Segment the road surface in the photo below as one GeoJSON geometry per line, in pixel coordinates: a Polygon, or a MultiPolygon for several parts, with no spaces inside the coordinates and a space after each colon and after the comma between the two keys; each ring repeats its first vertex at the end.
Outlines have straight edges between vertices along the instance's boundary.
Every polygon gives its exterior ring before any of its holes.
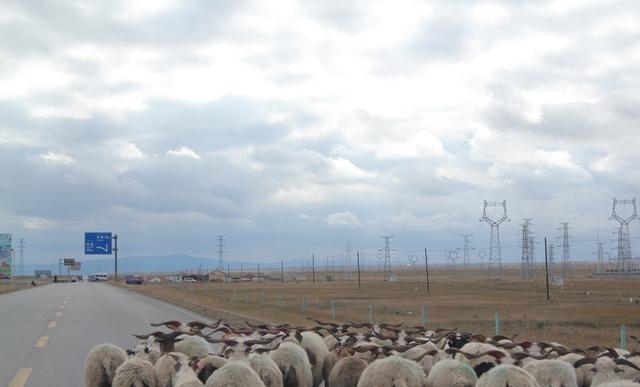
{"type": "Polygon", "coordinates": [[[191,321],[196,320],[209,322],[211,319],[137,293],[103,283],[52,283],[0,296],[0,387],[38,387],[51,386],[82,387],[85,356],[94,345],[108,341],[124,348],[132,348],[137,340],[131,334],[146,334],[158,329],[148,323],[168,320],[191,321]]]}

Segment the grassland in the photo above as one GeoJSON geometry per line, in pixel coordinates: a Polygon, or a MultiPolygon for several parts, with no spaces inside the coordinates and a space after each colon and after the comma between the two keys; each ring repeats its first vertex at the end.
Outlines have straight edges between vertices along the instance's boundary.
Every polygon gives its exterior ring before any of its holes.
{"type": "MultiPolygon", "coordinates": [[[[443,268],[431,270],[428,291],[425,275],[417,270],[396,271],[399,280],[395,282],[382,281],[378,272],[363,273],[359,285],[356,273],[347,281],[334,274],[335,281],[326,281],[326,273],[317,273],[315,284],[309,274],[285,272],[285,280],[240,283],[232,282],[129,285],[119,284],[130,289],[192,309],[214,318],[221,316],[235,316],[239,320],[245,319],[310,326],[314,324],[307,317],[337,322],[354,321],[367,321],[395,323],[404,322],[408,325],[426,325],[432,328],[450,328],[488,335],[496,334],[496,312],[500,316],[499,333],[507,335],[517,335],[521,340],[554,341],[573,347],[588,347],[594,345],[617,347],[621,346],[621,326],[626,326],[627,334],[640,336],[640,278],[605,278],[592,276],[595,267],[575,268],[563,286],[550,286],[548,301],[543,271],[535,279],[521,280],[519,268],[505,268],[502,281],[488,279],[483,271],[453,271],[443,268]]],[[[639,346],[630,339],[627,345],[631,350],[639,346]]]]}

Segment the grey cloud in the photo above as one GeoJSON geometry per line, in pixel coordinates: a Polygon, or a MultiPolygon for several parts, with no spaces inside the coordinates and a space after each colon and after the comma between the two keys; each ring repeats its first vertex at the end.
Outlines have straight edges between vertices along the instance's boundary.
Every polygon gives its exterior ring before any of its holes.
{"type": "Polygon", "coordinates": [[[89,10],[83,11],[71,3],[37,1],[13,3],[23,9],[33,21],[22,28],[29,28],[38,25],[42,34],[36,38],[49,43],[44,47],[48,52],[55,49],[57,43],[62,44],[79,41],[90,41],[117,43],[133,43],[155,45],[164,45],[193,44],[211,39],[226,30],[229,21],[233,15],[244,7],[244,1],[218,1],[212,2],[204,1],[184,3],[180,2],[178,7],[140,20],[129,22],[116,19],[112,3],[86,5],[89,10]]]}
{"type": "MultiPolygon", "coordinates": [[[[157,101],[150,103],[149,109],[141,113],[135,113],[131,115],[131,124],[139,131],[153,133],[152,143],[156,151],[164,151],[163,147],[172,147],[178,145],[190,145],[183,142],[185,138],[194,143],[193,149],[200,153],[200,149],[211,151],[224,149],[228,147],[270,143],[278,140],[289,133],[290,128],[284,124],[269,124],[268,117],[270,111],[268,102],[253,101],[249,99],[229,97],[221,100],[205,104],[193,105],[169,101],[157,101]]],[[[302,125],[310,118],[301,110],[297,116],[294,111],[294,120],[299,119],[302,125]]],[[[273,105],[274,111],[285,110],[287,108],[273,105]]]]}
{"type": "Polygon", "coordinates": [[[351,30],[357,29],[362,26],[364,20],[363,11],[363,6],[367,4],[356,0],[343,1],[345,0],[313,0],[303,2],[303,6],[308,17],[338,29],[343,30],[347,33],[351,30]]]}

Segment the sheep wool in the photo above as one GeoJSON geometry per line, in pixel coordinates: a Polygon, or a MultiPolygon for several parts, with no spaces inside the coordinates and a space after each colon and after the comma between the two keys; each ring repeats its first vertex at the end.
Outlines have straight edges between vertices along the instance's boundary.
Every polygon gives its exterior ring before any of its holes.
{"type": "Polygon", "coordinates": [[[387,387],[391,386],[400,387],[424,387],[426,384],[426,378],[422,369],[416,362],[395,355],[377,360],[367,366],[363,372],[358,382],[357,387],[387,387]]]}
{"type": "Polygon", "coordinates": [[[112,387],[157,387],[157,382],[153,365],[148,361],[140,358],[134,357],[123,363],[117,368],[113,382],[112,387]]]}
{"type": "Polygon", "coordinates": [[[637,383],[632,381],[624,380],[620,380],[622,381],[617,381],[604,383],[599,386],[600,387],[640,387],[640,383],[637,383]]]}
{"type": "Polygon", "coordinates": [[[477,381],[477,377],[474,370],[468,365],[457,360],[448,359],[437,362],[430,371],[426,380],[426,387],[474,387],[477,381]]]}
{"type": "Polygon", "coordinates": [[[119,366],[127,360],[127,354],[125,350],[113,344],[107,343],[103,343],[93,347],[88,353],[85,362],[84,375],[85,387],[111,387],[116,370],[119,366]]]}
{"type": "Polygon", "coordinates": [[[207,381],[206,387],[266,387],[257,373],[250,367],[248,363],[241,361],[230,361],[221,368],[212,374],[207,381]]]}
{"type": "Polygon", "coordinates": [[[352,357],[345,357],[338,360],[332,369],[328,378],[330,387],[356,387],[362,374],[368,365],[363,359],[351,356],[352,357]]]}
{"type": "Polygon", "coordinates": [[[323,367],[324,361],[329,352],[323,338],[317,333],[310,331],[301,332],[302,339],[300,344],[307,353],[312,370],[313,380],[313,387],[319,387],[323,380],[323,367]]]}
{"type": "Polygon", "coordinates": [[[311,367],[307,354],[303,348],[295,342],[285,341],[275,350],[270,353],[270,356],[278,366],[283,376],[283,387],[313,387],[313,376],[311,367]]]}
{"type": "Polygon", "coordinates": [[[196,357],[200,359],[205,357],[209,355],[212,351],[211,345],[202,337],[193,335],[183,335],[179,337],[180,341],[177,341],[174,346],[176,352],[180,352],[185,354],[189,359],[196,357]]]}
{"type": "Polygon", "coordinates": [[[223,367],[227,363],[227,359],[221,356],[217,355],[210,355],[198,361],[196,373],[199,379],[202,383],[206,383],[209,377],[217,370],[223,367]]]}
{"type": "Polygon", "coordinates": [[[173,379],[176,373],[175,366],[176,362],[180,361],[184,362],[188,361],[187,357],[183,353],[177,352],[170,352],[160,357],[153,366],[155,371],[158,387],[172,387],[173,383],[173,379]]]}
{"type": "Polygon", "coordinates": [[[541,387],[578,387],[577,382],[576,372],[573,366],[570,364],[561,360],[555,359],[549,359],[547,360],[534,360],[526,364],[523,368],[525,370],[532,374],[540,386],[541,387]]]}
{"type": "Polygon", "coordinates": [[[535,378],[528,372],[516,366],[507,364],[498,365],[482,375],[478,380],[476,387],[539,387],[539,386],[535,378]]]}
{"type": "Polygon", "coordinates": [[[268,355],[264,354],[251,353],[248,358],[251,367],[259,376],[265,385],[267,387],[283,387],[283,376],[277,364],[268,355]]]}

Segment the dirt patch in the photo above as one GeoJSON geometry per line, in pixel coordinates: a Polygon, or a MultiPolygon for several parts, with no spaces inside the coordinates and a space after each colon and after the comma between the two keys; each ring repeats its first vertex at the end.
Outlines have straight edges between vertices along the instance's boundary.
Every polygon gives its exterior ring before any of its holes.
{"type": "MultiPolygon", "coordinates": [[[[628,335],[640,335],[637,317],[640,313],[640,294],[639,279],[592,278],[589,270],[575,274],[561,287],[551,287],[548,301],[544,277],[531,280],[519,280],[517,270],[506,272],[503,281],[484,280],[480,272],[454,275],[445,270],[435,270],[431,275],[428,292],[425,278],[412,272],[399,272],[399,282],[382,282],[375,273],[362,277],[359,287],[357,279],[313,283],[308,277],[306,281],[279,281],[240,283],[221,283],[122,285],[150,296],[180,305],[216,319],[222,317],[227,321],[238,322],[245,320],[310,326],[314,324],[309,318],[340,322],[349,321],[366,321],[394,323],[404,322],[408,326],[425,324],[431,328],[450,328],[489,335],[499,332],[506,335],[518,335],[519,339],[556,341],[572,347],[588,347],[594,345],[617,347],[621,346],[620,327],[626,325],[628,335]]],[[[627,345],[632,349],[638,346],[631,340],[627,345]]],[[[327,278],[318,274],[317,278],[327,278]]]]}

